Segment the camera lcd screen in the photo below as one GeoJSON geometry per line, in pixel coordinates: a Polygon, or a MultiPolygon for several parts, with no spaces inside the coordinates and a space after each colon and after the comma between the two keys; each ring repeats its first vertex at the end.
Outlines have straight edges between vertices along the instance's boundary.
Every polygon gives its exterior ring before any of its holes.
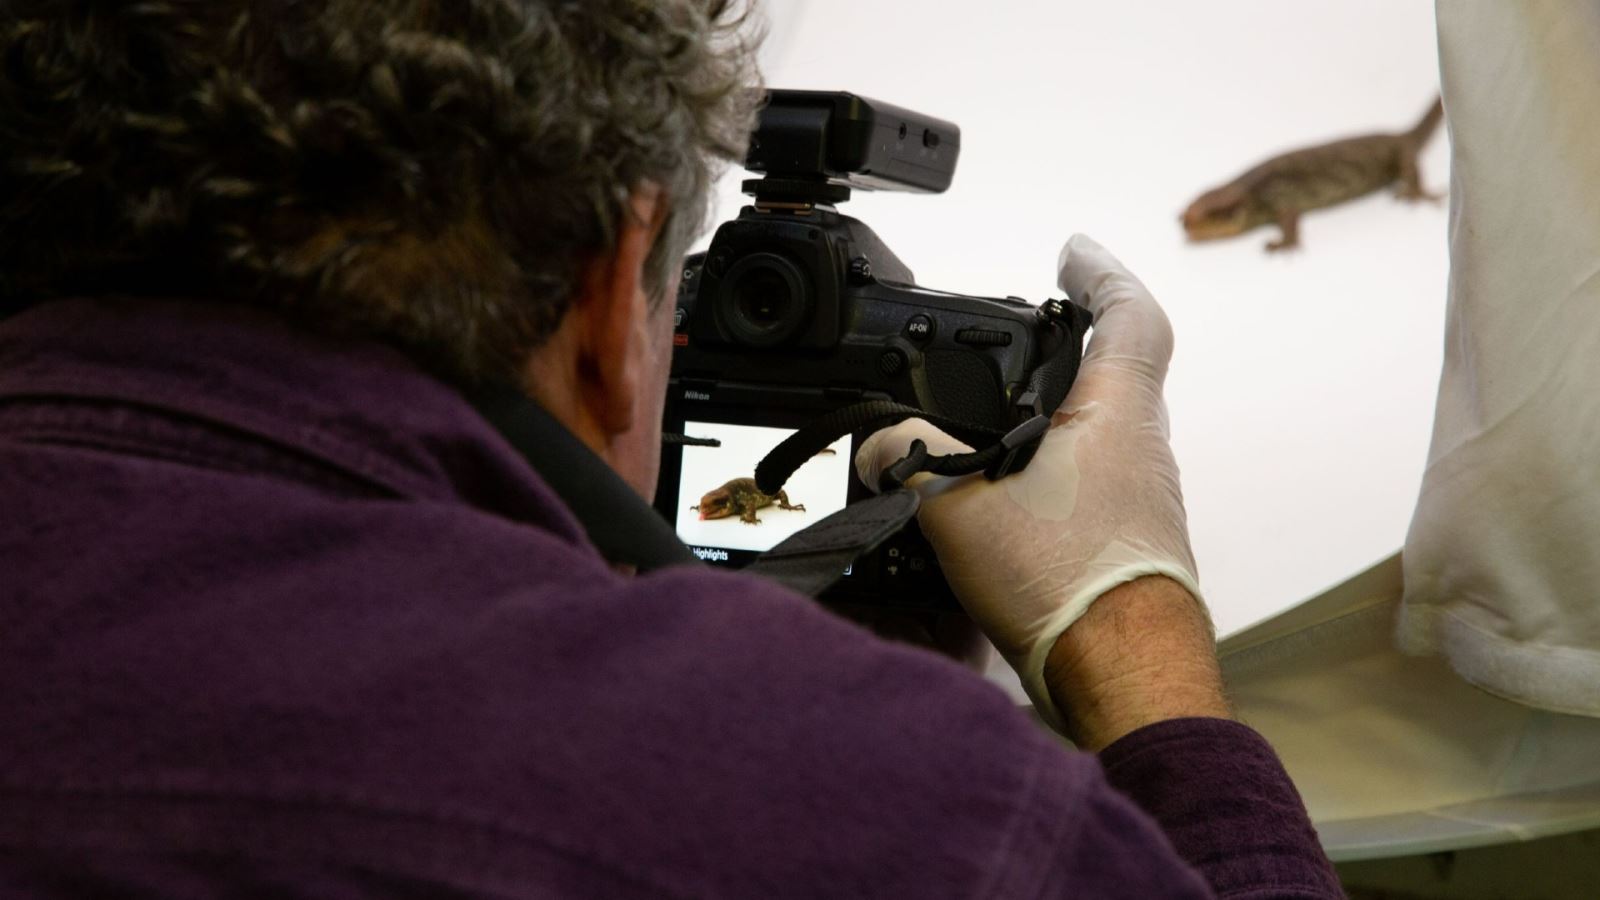
{"type": "Polygon", "coordinates": [[[686,436],[719,440],[720,446],[683,446],[674,521],[678,537],[704,559],[715,558],[715,551],[766,551],[798,531],[845,507],[853,474],[850,436],[845,436],[801,466],[784,485],[784,497],[767,497],[756,490],[752,479],[758,462],[778,443],[793,433],[794,429],[726,423],[686,421],[682,428],[686,436]]]}

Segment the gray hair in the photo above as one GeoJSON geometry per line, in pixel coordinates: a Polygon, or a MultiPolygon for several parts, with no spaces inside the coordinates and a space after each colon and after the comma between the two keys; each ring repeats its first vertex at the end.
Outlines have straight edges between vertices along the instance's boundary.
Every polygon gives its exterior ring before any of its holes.
{"type": "Polygon", "coordinates": [[[583,261],[614,247],[631,191],[647,181],[663,187],[671,212],[648,263],[647,286],[659,294],[705,221],[710,185],[721,165],[743,156],[754,117],[756,75],[748,9],[730,0],[330,0],[148,0],[144,2],[0,0],[0,295],[7,307],[73,294],[173,295],[275,306],[323,330],[377,337],[395,343],[444,376],[465,384],[512,378],[567,313],[583,261]]]}

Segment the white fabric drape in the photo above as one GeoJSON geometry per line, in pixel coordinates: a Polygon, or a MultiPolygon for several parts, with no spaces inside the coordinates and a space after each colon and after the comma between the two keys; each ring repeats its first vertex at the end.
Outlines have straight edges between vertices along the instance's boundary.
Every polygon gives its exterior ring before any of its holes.
{"type": "Polygon", "coordinates": [[[1271,741],[1303,796],[1326,849],[1335,860],[1408,855],[1519,840],[1600,826],[1600,719],[1548,712],[1490,694],[1463,681],[1440,658],[1407,656],[1394,649],[1392,628],[1401,598],[1401,564],[1397,555],[1316,598],[1223,641],[1220,648],[1229,693],[1241,718],[1271,741]]]}
{"type": "Polygon", "coordinates": [[[1548,710],[1600,717],[1600,3],[1543,0],[1509,3],[1439,1],[1437,9],[1443,93],[1453,148],[1450,225],[1451,270],[1445,356],[1432,443],[1420,498],[1404,550],[1404,598],[1398,621],[1399,647],[1410,654],[1440,654],[1465,679],[1500,696],[1548,710]]]}

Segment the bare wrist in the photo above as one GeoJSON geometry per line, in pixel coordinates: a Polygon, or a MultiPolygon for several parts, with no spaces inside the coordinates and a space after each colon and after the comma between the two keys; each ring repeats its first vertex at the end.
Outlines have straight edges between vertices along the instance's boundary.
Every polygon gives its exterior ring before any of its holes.
{"type": "Polygon", "coordinates": [[[1047,658],[1044,674],[1049,693],[1066,720],[1070,737],[1083,749],[1098,750],[1138,728],[1164,720],[1195,716],[1232,718],[1222,685],[1211,623],[1202,605],[1184,587],[1169,579],[1153,575],[1116,587],[1098,599],[1056,642],[1047,658]]]}

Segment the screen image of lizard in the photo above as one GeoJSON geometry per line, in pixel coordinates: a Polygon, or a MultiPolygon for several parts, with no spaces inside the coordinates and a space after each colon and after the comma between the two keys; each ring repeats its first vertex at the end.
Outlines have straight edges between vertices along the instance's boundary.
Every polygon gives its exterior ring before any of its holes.
{"type": "Polygon", "coordinates": [[[773,427],[689,421],[684,424],[684,433],[692,437],[717,439],[720,447],[690,446],[683,448],[675,526],[679,538],[688,546],[762,552],[845,506],[852,476],[850,438],[845,436],[798,468],[778,494],[768,496],[758,490],[752,477],[759,461],[794,430],[773,427]]]}

